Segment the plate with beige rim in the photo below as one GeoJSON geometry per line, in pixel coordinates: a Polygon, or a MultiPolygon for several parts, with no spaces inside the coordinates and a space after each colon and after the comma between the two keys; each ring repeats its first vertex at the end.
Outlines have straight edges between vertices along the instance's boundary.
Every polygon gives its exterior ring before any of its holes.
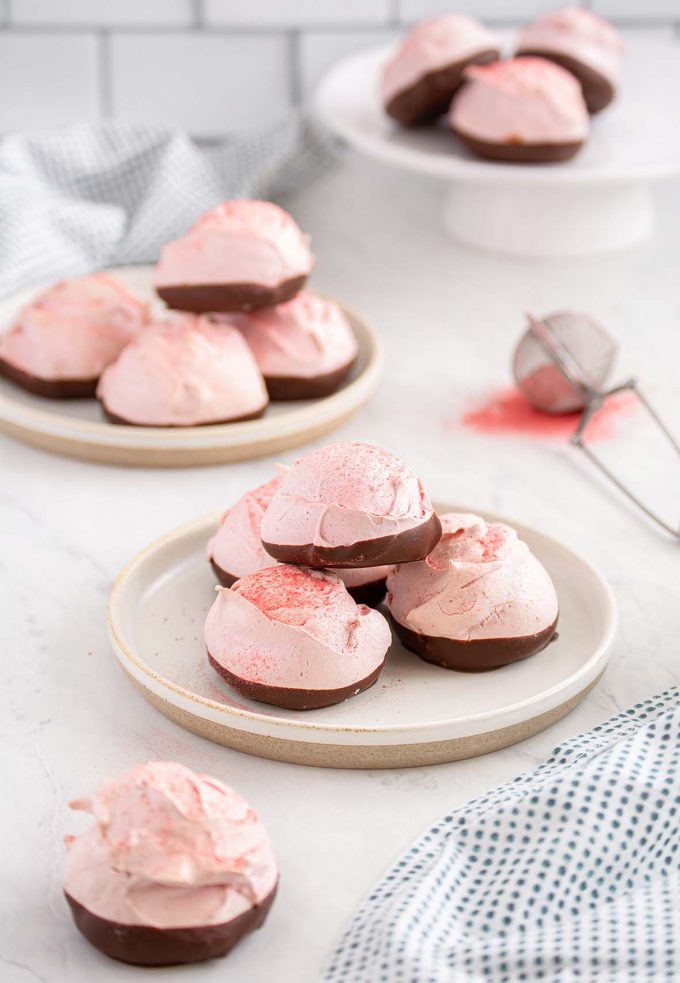
{"type": "MultiPolygon", "coordinates": [[[[17,439],[49,451],[82,459],[111,464],[164,467],[200,466],[225,463],[280,453],[312,441],[340,426],[372,397],[378,385],[383,363],[382,344],[372,328],[341,303],[359,343],[359,357],[349,377],[336,393],[324,398],[270,404],[262,418],[245,422],[181,428],[161,427],[136,427],[113,424],[104,419],[99,403],[95,400],[52,400],[30,394],[6,379],[0,377],[0,429],[17,439]]],[[[136,294],[163,311],[163,306],[152,292],[152,266],[117,267],[110,271],[136,294]]],[[[43,284],[0,301],[0,331],[9,327],[19,310],[50,284],[43,284]]]]}
{"type": "MultiPolygon", "coordinates": [[[[216,743],[262,757],[294,763],[336,768],[388,768],[435,764],[487,753],[528,738],[562,718],[596,685],[608,662],[617,626],[617,606],[608,584],[591,564],[563,544],[533,529],[510,521],[553,577],[560,603],[559,636],[545,650],[525,660],[488,673],[458,673],[427,664],[394,641],[381,676],[371,689],[341,704],[312,711],[290,711],[251,701],[235,694],[209,666],[203,639],[203,622],[214,597],[215,581],[205,555],[205,544],[219,524],[216,513],[190,522],[147,547],[123,569],[112,590],[109,608],[109,631],[116,657],[127,676],[155,708],[182,727],[216,743]]],[[[437,512],[470,510],[437,502],[437,512]]],[[[509,521],[486,513],[486,519],[509,521]]]]}

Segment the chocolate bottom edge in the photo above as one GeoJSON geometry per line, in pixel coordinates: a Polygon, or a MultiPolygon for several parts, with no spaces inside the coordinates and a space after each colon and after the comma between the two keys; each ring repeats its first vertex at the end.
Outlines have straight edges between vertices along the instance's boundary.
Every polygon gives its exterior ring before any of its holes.
{"type": "Polygon", "coordinates": [[[477,639],[466,641],[428,635],[416,632],[397,621],[390,612],[389,620],[398,638],[404,646],[424,660],[447,669],[465,672],[482,672],[492,670],[526,658],[544,649],[556,635],[557,618],[550,626],[538,633],[526,636],[477,639]]]}
{"type": "Polygon", "coordinates": [[[280,304],[292,299],[303,287],[307,279],[306,274],[286,280],[274,287],[248,283],[202,284],[157,287],[156,292],[169,308],[199,314],[238,311],[246,311],[280,304]]]}
{"type": "Polygon", "coordinates": [[[588,111],[592,114],[596,114],[608,106],[613,100],[615,96],[615,88],[607,78],[581,61],[563,54],[534,48],[527,48],[518,50],[517,55],[540,57],[559,65],[572,74],[580,83],[588,111]]]}
{"type": "Polygon", "coordinates": [[[422,125],[433,121],[447,111],[453,97],[462,84],[464,71],[467,66],[473,64],[486,64],[498,59],[500,52],[495,49],[487,49],[467,58],[458,61],[438,70],[427,73],[413,85],[396,94],[386,105],[386,112],[403,126],[413,126],[422,125]]]}
{"type": "Polygon", "coordinates": [[[182,429],[186,427],[207,426],[216,426],[229,423],[235,423],[244,422],[261,418],[266,410],[266,406],[260,410],[253,413],[235,417],[193,424],[173,424],[165,423],[161,424],[145,423],[141,423],[130,421],[116,414],[109,411],[103,403],[101,403],[102,411],[107,420],[113,424],[134,427],[168,428],[177,429],[182,429]]]}
{"type": "Polygon", "coordinates": [[[112,921],[94,914],[64,891],[77,928],[92,945],[106,955],[118,961],[140,966],[165,966],[202,961],[226,955],[242,938],[262,925],[270,909],[277,891],[278,883],[263,901],[226,923],[193,927],[160,929],[148,926],[124,924],[112,921]]]}
{"type": "MultiPolygon", "coordinates": [[[[386,594],[386,577],[360,585],[346,588],[356,603],[376,608],[384,599],[386,594]]],[[[223,587],[230,588],[239,578],[223,570],[211,556],[210,563],[216,578],[223,587]]]]}
{"type": "Polygon", "coordinates": [[[311,377],[273,376],[263,376],[271,401],[285,401],[300,400],[326,397],[335,392],[348,376],[357,359],[352,360],[334,371],[311,377]]]}
{"type": "Polygon", "coordinates": [[[270,555],[281,562],[308,566],[314,568],[359,568],[409,562],[425,558],[434,548],[440,540],[442,531],[439,517],[434,512],[430,518],[418,526],[400,533],[359,542],[346,546],[324,547],[313,544],[291,545],[270,543],[263,540],[263,546],[270,555]]]}
{"type": "Polygon", "coordinates": [[[247,698],[260,702],[291,710],[311,710],[338,704],[368,689],[375,683],[383,668],[385,659],[365,678],[347,686],[333,689],[318,690],[272,686],[247,680],[232,673],[224,667],[208,652],[209,662],[231,688],[247,698]]]}
{"type": "Polygon", "coordinates": [[[583,146],[584,141],[577,141],[558,143],[506,143],[483,141],[475,138],[453,127],[452,131],[469,150],[477,156],[486,159],[515,163],[555,163],[568,160],[574,157],[583,146]]]}
{"type": "Polygon", "coordinates": [[[30,374],[12,365],[3,359],[0,359],[0,374],[25,390],[39,396],[52,399],[83,399],[95,397],[98,381],[98,377],[86,379],[64,379],[54,380],[41,378],[30,374]]]}

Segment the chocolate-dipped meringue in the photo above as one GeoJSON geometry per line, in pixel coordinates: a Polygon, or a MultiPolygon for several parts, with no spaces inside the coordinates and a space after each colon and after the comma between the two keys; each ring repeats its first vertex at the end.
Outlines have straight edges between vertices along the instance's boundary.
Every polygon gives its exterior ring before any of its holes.
{"type": "Polygon", "coordinates": [[[218,780],[171,762],[155,762],[142,765],[103,784],[92,796],[71,803],[71,807],[91,813],[95,822],[83,835],[67,837],[64,890],[77,927],[94,946],[113,959],[142,966],[157,966],[198,961],[224,955],[245,935],[262,924],[274,899],[278,880],[278,868],[267,833],[255,811],[241,796],[218,780]]]}
{"type": "Polygon", "coordinates": [[[624,47],[621,36],[614,26],[596,14],[581,7],[566,7],[541,16],[525,27],[520,35],[517,54],[539,56],[555,62],[575,76],[581,85],[588,110],[592,113],[598,112],[611,103],[614,98],[620,80],[624,47]]]}
{"type": "Polygon", "coordinates": [[[237,502],[224,512],[217,531],[207,544],[207,554],[216,576],[223,586],[230,587],[240,578],[275,564],[275,562],[262,545],[260,534],[261,519],[280,481],[280,474],[269,481],[244,493],[237,502]]]}
{"type": "Polygon", "coordinates": [[[313,259],[308,240],[288,213],[271,202],[239,199],[225,202],[202,215],[184,236],[165,245],[156,268],[154,284],[158,295],[172,308],[198,313],[246,310],[277,304],[291,299],[302,287],[313,266],[313,259]]]}
{"type": "Polygon", "coordinates": [[[186,314],[176,314],[151,325],[103,372],[97,391],[107,415],[115,422],[144,426],[193,426],[249,419],[261,416],[269,402],[264,382],[250,350],[237,329],[229,325],[217,325],[207,318],[186,314]]]}
{"type": "Polygon", "coordinates": [[[497,59],[500,55],[500,38],[474,19],[463,14],[440,14],[420,22],[407,33],[398,49],[385,66],[381,81],[381,97],[387,113],[403,125],[408,126],[429,122],[446,112],[453,96],[462,83],[464,69],[471,64],[483,64],[497,59]]]}
{"type": "Polygon", "coordinates": [[[350,323],[337,304],[316,294],[302,291],[290,301],[250,313],[227,315],[228,319],[241,330],[260,368],[272,400],[291,400],[323,397],[329,395],[337,389],[348,375],[358,355],[358,344],[350,323]]]}
{"type": "Polygon", "coordinates": [[[114,277],[104,272],[65,280],[52,286],[24,308],[12,326],[0,335],[0,372],[30,392],[52,398],[85,398],[94,396],[98,380],[105,367],[115,360],[123,348],[140,333],[149,320],[148,307],[134,296],[114,277]]]}
{"type": "Polygon", "coordinates": [[[417,476],[394,455],[380,447],[363,443],[339,442],[311,451],[297,461],[283,477],[262,519],[261,530],[263,545],[270,555],[283,562],[303,564],[314,567],[362,567],[413,561],[425,557],[440,539],[441,527],[426,492],[417,476]]]}
{"type": "Polygon", "coordinates": [[[549,574],[513,529],[504,524],[488,522],[476,515],[449,513],[441,516],[443,532],[440,542],[426,559],[418,563],[398,565],[388,577],[387,603],[396,633],[404,645],[425,660],[449,669],[480,671],[496,668],[531,655],[546,646],[554,635],[558,618],[558,600],[549,574]]]}
{"type": "MultiPolygon", "coordinates": [[[[281,473],[270,481],[246,492],[235,504],[224,513],[217,531],[207,544],[207,554],[219,582],[226,587],[232,586],[239,578],[274,565],[276,561],[266,552],[262,544],[260,531],[262,517],[281,480],[281,473]]],[[[384,566],[339,570],[335,571],[357,603],[375,606],[384,599],[386,588],[386,578],[391,566],[384,566]]],[[[287,469],[281,467],[282,473],[287,469]]]]}
{"type": "Polygon", "coordinates": [[[548,163],[567,160],[575,155],[587,139],[590,127],[588,112],[579,83],[569,72],[552,62],[542,58],[524,56],[483,66],[470,66],[465,72],[465,83],[452,102],[449,117],[450,126],[466,147],[478,156],[500,161],[548,163]]]}
{"type": "Polygon", "coordinates": [[[372,686],[381,671],[392,636],[386,620],[379,612],[354,602],[342,582],[333,573],[278,564],[238,580],[231,589],[217,587],[218,596],[208,614],[205,626],[205,639],[210,663],[234,690],[252,699],[290,709],[307,710],[339,703],[372,686]]]}

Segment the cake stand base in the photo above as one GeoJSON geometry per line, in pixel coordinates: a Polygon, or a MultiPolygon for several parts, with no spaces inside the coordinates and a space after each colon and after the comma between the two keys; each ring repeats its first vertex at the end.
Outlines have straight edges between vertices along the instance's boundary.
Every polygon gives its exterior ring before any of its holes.
{"type": "Polygon", "coordinates": [[[468,245],[499,253],[532,257],[582,256],[626,250],[639,244],[650,236],[654,227],[654,210],[650,188],[645,182],[600,183],[586,187],[580,185],[555,187],[548,185],[523,186],[516,184],[495,185],[491,183],[458,181],[450,186],[444,208],[444,218],[447,229],[456,239],[468,245]]]}

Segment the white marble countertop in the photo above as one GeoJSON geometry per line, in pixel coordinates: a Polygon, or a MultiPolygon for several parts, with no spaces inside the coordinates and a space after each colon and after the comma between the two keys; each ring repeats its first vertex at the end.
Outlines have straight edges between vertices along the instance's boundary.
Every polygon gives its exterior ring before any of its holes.
{"type": "MultiPolygon", "coordinates": [[[[254,803],[270,830],[282,867],[281,893],[266,926],[222,962],[154,972],[153,978],[250,983],[313,983],[344,925],[370,886],[411,839],[440,814],[537,764],[563,739],[594,726],[618,710],[680,681],[677,547],[620,504],[567,445],[526,438],[479,436],[457,424],[465,402],[508,382],[508,357],[527,308],[542,313],[564,306],[586,309],[613,327],[622,343],[621,374],[636,372],[667,417],[678,422],[680,319],[677,288],[680,235],[671,218],[679,202],[677,187],[661,187],[662,227],[655,242],[618,258],[542,263],[513,260],[462,250],[446,237],[440,222],[442,188],[436,183],[393,172],[350,155],[342,166],[288,203],[303,227],[312,232],[318,264],[314,285],[347,301],[382,333],[388,350],[385,378],[377,397],[337,435],[383,443],[416,468],[432,495],[515,517],[567,541],[592,559],[610,579],[621,609],[621,626],[610,667],[601,683],[572,714],[544,733],[515,747],[465,762],[404,771],[346,772],[299,767],[251,758],[193,737],[165,719],[143,700],[117,668],[105,632],[107,595],[117,570],[144,544],[190,517],[223,507],[270,473],[271,461],[172,472],[113,468],[60,459],[2,438],[4,555],[3,680],[3,788],[12,807],[2,816],[3,878],[0,891],[4,983],[140,980],[142,971],[108,961],[85,943],[73,926],[61,892],[62,836],[75,827],[65,803],[110,775],[149,758],[173,758],[231,783],[254,803]]],[[[608,444],[639,472],[642,452],[615,439],[608,444]]],[[[644,466],[647,486],[666,483],[668,475],[657,478],[644,466]]]]}

